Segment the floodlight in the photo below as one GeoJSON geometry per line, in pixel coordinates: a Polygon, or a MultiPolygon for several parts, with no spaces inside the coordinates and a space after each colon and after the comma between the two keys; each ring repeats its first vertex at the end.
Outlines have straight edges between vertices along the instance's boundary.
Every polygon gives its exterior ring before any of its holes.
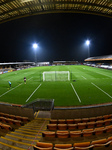
{"type": "Polygon", "coordinates": [[[86,42],[87,47],[88,46],[90,45],[90,41],[88,39],[86,42]]]}
{"type": "Polygon", "coordinates": [[[38,47],[37,43],[34,43],[33,46],[34,50],[35,49],[38,47]]]}

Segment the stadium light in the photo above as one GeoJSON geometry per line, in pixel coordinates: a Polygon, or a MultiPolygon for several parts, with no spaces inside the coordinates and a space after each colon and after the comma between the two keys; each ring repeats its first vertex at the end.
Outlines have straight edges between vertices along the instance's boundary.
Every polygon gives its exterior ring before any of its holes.
{"type": "Polygon", "coordinates": [[[90,41],[88,40],[86,40],[86,44],[88,48],[88,59],[90,56],[90,46],[89,48],[90,44],[90,41]]]}
{"type": "Polygon", "coordinates": [[[37,62],[36,51],[38,47],[38,44],[36,43],[33,44],[33,48],[35,51],[35,64],[37,62]]]}

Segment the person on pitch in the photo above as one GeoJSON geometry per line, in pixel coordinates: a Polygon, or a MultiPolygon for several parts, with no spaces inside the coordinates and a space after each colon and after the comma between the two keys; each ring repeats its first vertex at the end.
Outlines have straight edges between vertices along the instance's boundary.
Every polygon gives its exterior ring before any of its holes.
{"type": "Polygon", "coordinates": [[[12,82],[8,81],[10,87],[11,89],[11,83],[12,82]]]}
{"type": "Polygon", "coordinates": [[[26,77],[24,77],[24,84],[26,84],[26,77]]]}

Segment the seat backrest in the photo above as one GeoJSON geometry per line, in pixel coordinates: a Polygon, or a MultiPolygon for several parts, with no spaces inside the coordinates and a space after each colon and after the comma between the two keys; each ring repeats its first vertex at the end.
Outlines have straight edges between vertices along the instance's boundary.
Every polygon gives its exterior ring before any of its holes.
{"type": "Polygon", "coordinates": [[[105,144],[107,141],[106,137],[105,139],[96,140],[91,142],[91,145],[100,144],[105,144]]]}
{"type": "Polygon", "coordinates": [[[67,148],[71,148],[72,146],[72,144],[55,144],[55,147],[58,148],[66,149],[67,148]]]}
{"type": "Polygon", "coordinates": [[[37,142],[36,145],[36,146],[44,148],[53,147],[53,144],[51,143],[37,142]]]}
{"type": "Polygon", "coordinates": [[[58,124],[65,124],[66,122],[66,120],[64,119],[58,119],[58,124]]]}
{"type": "Polygon", "coordinates": [[[79,143],[74,143],[73,145],[74,149],[76,147],[86,147],[90,146],[90,142],[83,142],[79,143]]]}
{"type": "Polygon", "coordinates": [[[74,123],[74,119],[67,119],[66,122],[68,124],[73,124],[74,123]]]}

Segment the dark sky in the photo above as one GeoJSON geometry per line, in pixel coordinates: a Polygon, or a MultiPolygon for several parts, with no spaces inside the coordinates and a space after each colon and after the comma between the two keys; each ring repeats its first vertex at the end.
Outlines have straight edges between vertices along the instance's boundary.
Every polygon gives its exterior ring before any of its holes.
{"type": "Polygon", "coordinates": [[[89,38],[91,43],[90,46],[90,57],[112,54],[112,18],[109,18],[98,16],[82,14],[78,14],[74,13],[74,14],[69,13],[67,14],[48,14],[28,17],[15,20],[1,24],[0,25],[0,62],[25,61],[23,60],[34,61],[35,57],[34,49],[32,47],[33,42],[37,42],[39,46],[37,50],[37,60],[40,61],[67,60],[75,60],[82,61],[89,56],[88,55],[87,46],[85,46],[85,41],[89,38]]]}

